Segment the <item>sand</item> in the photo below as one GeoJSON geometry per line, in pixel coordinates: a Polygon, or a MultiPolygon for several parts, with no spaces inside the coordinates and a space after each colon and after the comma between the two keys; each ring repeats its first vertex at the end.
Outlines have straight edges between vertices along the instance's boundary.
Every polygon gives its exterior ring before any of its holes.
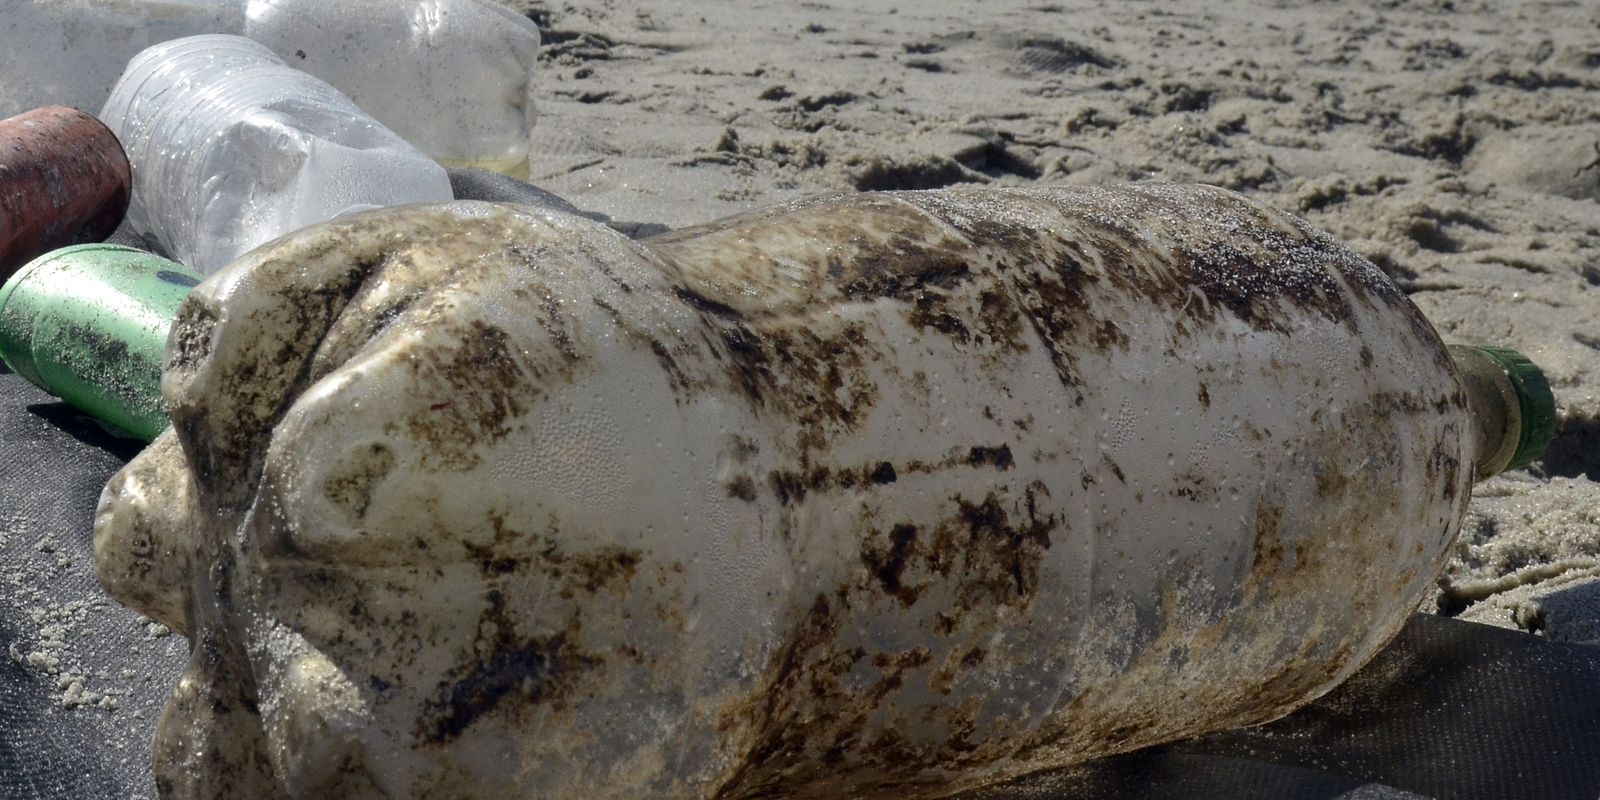
{"type": "Polygon", "coordinates": [[[1556,394],[1561,422],[1548,456],[1532,468],[1480,484],[1439,594],[1422,608],[1566,640],[1600,642],[1600,486],[1600,365],[1600,16],[1581,2],[1137,2],[765,2],[715,5],[687,0],[617,0],[577,4],[501,0],[536,20],[543,32],[531,174],[533,182],[639,236],[803,195],[829,191],[1157,180],[1209,182],[1296,211],[1366,254],[1406,289],[1446,339],[1519,348],[1547,370],[1556,394]]]}

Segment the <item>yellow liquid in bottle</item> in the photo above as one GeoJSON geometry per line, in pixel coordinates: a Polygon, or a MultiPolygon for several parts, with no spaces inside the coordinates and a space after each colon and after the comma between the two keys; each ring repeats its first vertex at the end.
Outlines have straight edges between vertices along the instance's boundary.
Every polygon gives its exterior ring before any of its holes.
{"type": "Polygon", "coordinates": [[[474,168],[488,170],[504,174],[522,181],[527,181],[530,173],[530,165],[529,158],[526,154],[509,156],[496,159],[438,159],[438,163],[447,168],[474,168]]]}

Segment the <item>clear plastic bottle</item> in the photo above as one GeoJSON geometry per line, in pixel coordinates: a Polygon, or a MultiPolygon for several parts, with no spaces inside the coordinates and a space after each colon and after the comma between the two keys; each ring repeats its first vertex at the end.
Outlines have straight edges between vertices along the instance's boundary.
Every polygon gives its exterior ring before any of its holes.
{"type": "Polygon", "coordinates": [[[134,167],[134,195],[128,219],[138,232],[154,238],[171,256],[204,274],[212,273],[240,254],[291,231],[353,211],[410,203],[453,199],[445,170],[371,117],[331,85],[288,66],[264,46],[237,36],[205,35],[173,40],[138,53],[114,88],[101,117],[122,140],[134,167]]]}
{"type": "Polygon", "coordinates": [[[530,92],[540,40],[539,30],[528,18],[486,0],[306,0],[249,0],[243,34],[273,49],[289,63],[338,87],[369,113],[434,158],[449,166],[481,167],[525,178],[533,107],[530,92]]]}
{"type": "Polygon", "coordinates": [[[147,47],[178,37],[215,32],[237,32],[243,28],[244,0],[5,0],[0,18],[0,71],[6,91],[0,92],[0,117],[9,117],[35,107],[60,104],[92,112],[100,108],[130,58],[147,47]]]}
{"type": "Polygon", "coordinates": [[[487,0],[214,0],[6,0],[0,18],[0,71],[7,91],[0,93],[0,119],[45,105],[64,105],[92,111],[101,107],[130,58],[148,47],[182,37],[204,34],[243,34],[265,44],[288,63],[332,84],[375,118],[432,157],[452,166],[482,167],[525,178],[533,109],[530,92],[540,39],[538,28],[528,19],[487,0]]]}

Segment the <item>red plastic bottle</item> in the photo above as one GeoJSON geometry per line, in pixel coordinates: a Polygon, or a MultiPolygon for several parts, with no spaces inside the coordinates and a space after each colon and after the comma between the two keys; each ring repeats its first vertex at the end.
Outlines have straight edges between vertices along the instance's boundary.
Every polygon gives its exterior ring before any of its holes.
{"type": "Polygon", "coordinates": [[[17,269],[38,255],[69,245],[103,241],[118,227],[129,205],[131,177],[130,164],[116,136],[94,116],[73,108],[52,105],[0,121],[0,280],[6,279],[17,269]]]}

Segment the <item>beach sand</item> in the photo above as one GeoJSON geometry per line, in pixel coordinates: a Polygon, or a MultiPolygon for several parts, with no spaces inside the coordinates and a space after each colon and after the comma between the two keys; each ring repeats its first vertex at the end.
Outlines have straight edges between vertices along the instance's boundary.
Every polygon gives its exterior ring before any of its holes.
{"type": "Polygon", "coordinates": [[[1556,440],[1541,463],[1479,485],[1439,593],[1422,608],[1565,640],[1600,643],[1600,486],[1600,383],[1600,19],[1582,2],[1145,2],[764,2],[729,4],[666,0],[566,4],[501,0],[537,21],[543,33],[530,178],[634,236],[705,221],[802,195],[833,191],[1163,180],[1214,183],[1300,213],[1370,258],[1406,289],[1447,340],[1510,346],[1528,354],[1551,378],[1561,416],[1556,440]]]}

